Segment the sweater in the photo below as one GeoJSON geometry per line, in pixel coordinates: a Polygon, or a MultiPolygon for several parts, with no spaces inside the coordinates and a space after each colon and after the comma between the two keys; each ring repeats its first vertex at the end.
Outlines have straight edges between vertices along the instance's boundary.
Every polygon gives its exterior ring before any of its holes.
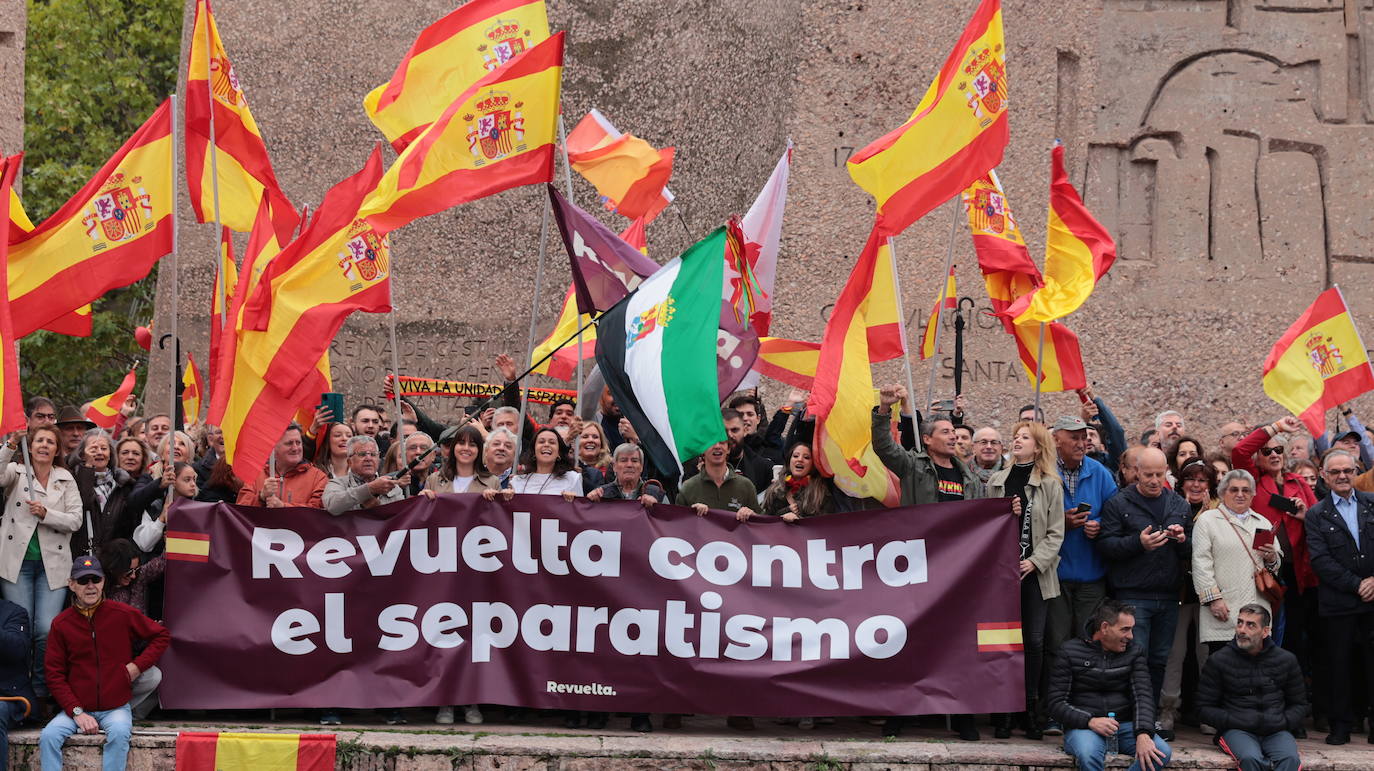
{"type": "Polygon", "coordinates": [[[74,607],[67,608],[54,619],[48,637],[45,663],[47,684],[54,699],[69,716],[77,706],[89,711],[114,709],[127,704],[131,696],[131,684],[125,665],[132,661],[142,673],[155,664],[167,647],[171,639],[168,630],[127,605],[104,599],[89,620],[74,607]],[[132,644],[137,640],[149,641],[147,647],[135,659],[132,644]]]}

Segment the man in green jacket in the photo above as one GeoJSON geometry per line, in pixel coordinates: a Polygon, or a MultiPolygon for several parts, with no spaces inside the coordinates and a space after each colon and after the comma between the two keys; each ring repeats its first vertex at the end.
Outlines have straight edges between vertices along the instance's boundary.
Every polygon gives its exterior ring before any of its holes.
{"type": "Polygon", "coordinates": [[[904,450],[893,440],[891,429],[891,406],[907,398],[905,386],[891,385],[880,389],[879,405],[873,412],[873,447],[879,458],[899,479],[902,505],[914,505],[985,497],[984,485],[977,475],[957,456],[955,431],[950,417],[938,413],[930,415],[919,425],[923,450],[904,450]]]}

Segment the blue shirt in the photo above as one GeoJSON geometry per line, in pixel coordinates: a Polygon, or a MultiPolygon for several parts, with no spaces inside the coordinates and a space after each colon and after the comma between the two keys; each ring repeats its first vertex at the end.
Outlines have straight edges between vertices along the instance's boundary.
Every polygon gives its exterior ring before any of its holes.
{"type": "Polygon", "coordinates": [[[1357,549],[1359,548],[1358,505],[1353,490],[1348,498],[1344,498],[1333,492],[1332,497],[1335,510],[1344,522],[1355,541],[1357,549]]]}

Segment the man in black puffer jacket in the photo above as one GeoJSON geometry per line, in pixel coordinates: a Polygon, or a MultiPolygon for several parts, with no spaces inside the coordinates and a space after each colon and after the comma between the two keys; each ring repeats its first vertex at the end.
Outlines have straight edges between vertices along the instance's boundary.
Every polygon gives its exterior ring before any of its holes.
{"type": "Polygon", "coordinates": [[[1065,752],[1074,756],[1081,771],[1100,771],[1104,768],[1109,738],[1114,735],[1121,755],[1135,755],[1133,767],[1150,771],[1166,766],[1171,756],[1169,745],[1153,731],[1155,708],[1144,651],[1132,642],[1135,619],[1133,607],[1106,599],[1095,611],[1090,621],[1091,637],[1068,640],[1060,647],[1050,679],[1048,707],[1051,716],[1065,727],[1065,752]]]}
{"type": "Polygon", "coordinates": [[[1235,640],[1208,658],[1201,675],[1197,696],[1200,721],[1216,727],[1218,745],[1237,760],[1242,771],[1257,771],[1271,768],[1275,771],[1297,771],[1301,764],[1297,746],[1292,732],[1298,728],[1307,711],[1304,679],[1296,657],[1270,639],[1270,612],[1261,604],[1247,604],[1238,611],[1235,640]]]}

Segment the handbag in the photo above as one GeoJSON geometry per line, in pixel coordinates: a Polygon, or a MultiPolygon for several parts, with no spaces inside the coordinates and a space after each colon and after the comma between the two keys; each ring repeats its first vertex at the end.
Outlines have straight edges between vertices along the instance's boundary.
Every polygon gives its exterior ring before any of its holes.
{"type": "Polygon", "coordinates": [[[1255,558],[1251,546],[1245,542],[1239,528],[1228,517],[1227,521],[1241,542],[1244,550],[1256,567],[1253,577],[1257,593],[1268,602],[1273,613],[1277,615],[1285,598],[1285,589],[1271,573],[1255,558]]]}

